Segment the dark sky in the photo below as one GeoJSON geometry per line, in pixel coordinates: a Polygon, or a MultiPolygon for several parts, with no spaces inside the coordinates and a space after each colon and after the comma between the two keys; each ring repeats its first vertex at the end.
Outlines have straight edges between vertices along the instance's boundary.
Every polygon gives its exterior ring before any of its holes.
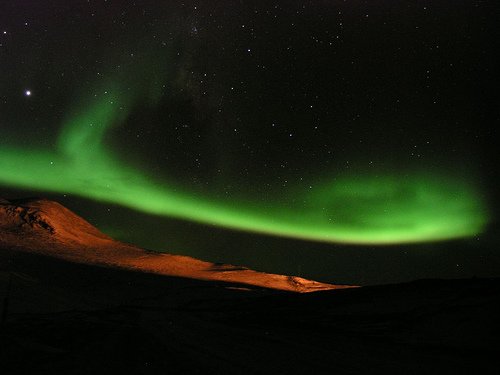
{"type": "Polygon", "coordinates": [[[497,220],[495,125],[498,119],[494,73],[499,61],[494,57],[495,5],[493,1],[181,1],[1,1],[0,6],[0,193],[5,196],[40,195],[57,199],[114,237],[159,250],[190,255],[209,260],[237,263],[269,271],[292,273],[336,282],[369,283],[391,282],[423,277],[455,277],[499,275],[500,263],[495,251],[497,220]]]}

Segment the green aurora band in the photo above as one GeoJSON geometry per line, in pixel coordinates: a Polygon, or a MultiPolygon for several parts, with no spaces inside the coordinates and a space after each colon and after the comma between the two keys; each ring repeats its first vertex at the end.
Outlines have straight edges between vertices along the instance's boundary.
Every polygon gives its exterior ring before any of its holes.
{"type": "Polygon", "coordinates": [[[411,174],[345,175],[326,178],[313,189],[291,189],[285,199],[278,202],[232,202],[197,196],[165,184],[161,185],[152,177],[124,164],[105,147],[103,137],[111,126],[118,125],[126,119],[140,95],[147,97],[154,103],[157,95],[149,91],[130,94],[118,87],[108,89],[108,93],[80,103],[81,110],[74,111],[64,123],[55,149],[36,149],[2,145],[0,151],[0,183],[7,186],[73,194],[103,202],[113,203],[143,212],[229,228],[267,234],[335,243],[370,244],[385,244],[408,243],[443,240],[473,236],[483,231],[488,221],[488,214],[479,189],[462,178],[443,177],[443,175],[424,171],[411,174]]]}

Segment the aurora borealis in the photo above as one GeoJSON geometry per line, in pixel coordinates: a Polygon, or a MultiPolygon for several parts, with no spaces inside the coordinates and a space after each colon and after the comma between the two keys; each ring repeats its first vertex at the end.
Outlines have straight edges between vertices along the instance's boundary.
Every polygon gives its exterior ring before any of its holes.
{"type": "MultiPolygon", "coordinates": [[[[74,1],[50,0],[43,3],[20,1],[0,5],[0,195],[47,195],[86,215],[90,221],[125,241],[152,242],[155,249],[198,255],[208,260],[239,252],[266,265],[266,259],[275,247],[293,248],[299,260],[316,251],[334,254],[342,245],[365,260],[358,249],[392,247],[408,254],[408,246],[447,246],[450,241],[477,242],[493,234],[496,224],[496,165],[491,156],[497,152],[490,145],[494,117],[491,73],[495,68],[489,36],[495,23],[486,4],[456,3],[301,1],[200,3],[196,1],[74,1]],[[149,220],[169,223],[164,235],[147,228],[149,220]],[[120,225],[112,212],[123,209],[129,217],[120,225]],[[265,251],[253,251],[261,243],[268,244],[265,251]],[[140,236],[128,236],[143,224],[140,236]]],[[[446,256],[453,271],[462,263],[446,256]]],[[[351,266],[344,258],[340,264],[351,266]]]]}
{"type": "Polygon", "coordinates": [[[65,192],[105,202],[115,203],[152,214],[168,216],[231,228],[312,240],[331,242],[385,244],[442,240],[470,236],[480,233],[487,222],[486,211],[477,191],[462,181],[433,176],[429,173],[414,172],[406,176],[376,175],[332,176],[318,189],[309,188],[307,192],[291,190],[281,205],[271,202],[266,206],[252,203],[215,201],[186,192],[177,192],[167,185],[161,186],[147,176],[117,160],[105,147],[103,140],[107,128],[123,120],[128,114],[128,101],[110,91],[92,103],[86,103],[82,113],[77,114],[64,125],[56,150],[43,151],[3,148],[0,152],[0,181],[8,185],[57,192],[65,192]]]}

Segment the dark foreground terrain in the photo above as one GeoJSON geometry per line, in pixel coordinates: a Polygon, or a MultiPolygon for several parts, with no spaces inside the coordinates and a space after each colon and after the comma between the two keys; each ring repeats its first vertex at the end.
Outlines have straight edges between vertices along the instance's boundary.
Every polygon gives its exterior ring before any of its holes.
{"type": "Polygon", "coordinates": [[[52,374],[56,373],[75,374],[119,373],[126,374],[371,374],[498,374],[500,349],[500,280],[475,279],[461,280],[427,280],[404,284],[325,291],[303,294],[269,290],[235,284],[170,277],[70,263],[52,258],[5,249],[0,258],[0,297],[5,297],[0,334],[0,361],[3,374],[52,374]]]}
{"type": "Polygon", "coordinates": [[[263,273],[236,266],[210,263],[187,257],[156,253],[114,240],[99,231],[85,220],[56,202],[40,199],[0,200],[0,374],[198,374],[500,374],[500,279],[427,280],[404,284],[357,288],[346,285],[332,285],[290,276],[263,273]]]}

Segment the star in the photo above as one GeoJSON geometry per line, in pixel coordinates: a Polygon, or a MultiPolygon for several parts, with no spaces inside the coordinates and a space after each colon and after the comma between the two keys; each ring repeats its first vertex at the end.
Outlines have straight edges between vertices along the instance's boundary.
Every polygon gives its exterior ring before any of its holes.
{"type": "Polygon", "coordinates": [[[25,90],[24,94],[28,97],[32,95],[32,94],[31,90],[25,90]]]}

